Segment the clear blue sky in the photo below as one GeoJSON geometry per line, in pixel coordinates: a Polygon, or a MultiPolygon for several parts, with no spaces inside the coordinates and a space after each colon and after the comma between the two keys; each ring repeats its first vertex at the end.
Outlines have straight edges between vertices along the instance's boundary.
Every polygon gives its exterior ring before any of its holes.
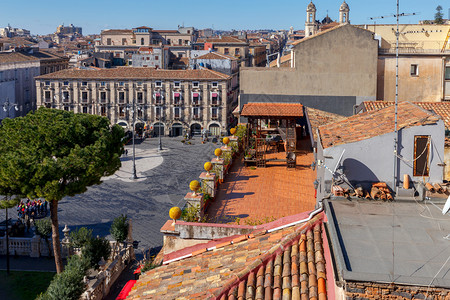
{"type": "MultiPolygon", "coordinates": [[[[125,1],[107,0],[77,0],[73,1],[35,0],[3,0],[0,9],[0,27],[5,27],[9,23],[14,27],[29,29],[32,34],[42,34],[53,33],[59,24],[82,26],[84,34],[99,33],[103,29],[111,29],[130,28],[144,25],[157,29],[176,29],[178,25],[193,26],[199,29],[211,27],[224,30],[237,29],[288,29],[292,26],[296,29],[304,29],[306,10],[309,0],[238,0],[221,1],[217,0],[131,0],[125,1]]],[[[352,24],[359,24],[374,23],[368,18],[394,14],[396,9],[396,0],[348,0],[350,11],[350,20],[352,24]]],[[[401,19],[401,23],[415,23],[423,19],[433,19],[436,7],[440,4],[443,8],[444,18],[448,18],[449,2],[442,0],[400,0],[400,12],[410,13],[419,12],[419,16],[405,17],[401,19]]],[[[326,16],[327,12],[332,19],[338,19],[338,10],[343,0],[314,0],[317,10],[317,19],[322,19],[326,16]]],[[[395,18],[389,18],[384,20],[377,20],[377,23],[395,23],[395,18]]]]}

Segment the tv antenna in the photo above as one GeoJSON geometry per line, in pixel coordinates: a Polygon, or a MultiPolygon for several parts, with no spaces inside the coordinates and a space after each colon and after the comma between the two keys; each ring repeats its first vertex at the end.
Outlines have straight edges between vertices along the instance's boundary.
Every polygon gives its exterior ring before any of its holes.
{"type": "MultiPolygon", "coordinates": [[[[419,14],[417,13],[399,13],[399,0],[396,0],[396,14],[386,15],[388,16],[373,17],[369,19],[373,20],[394,17],[396,18],[396,30],[394,31],[396,38],[396,51],[395,55],[396,59],[396,65],[395,104],[395,126],[393,157],[394,155],[393,178],[393,182],[392,189],[395,194],[397,191],[397,180],[398,158],[398,101],[398,97],[399,61],[399,18],[419,14]]],[[[392,279],[393,283],[395,279],[394,275],[395,273],[395,252],[394,248],[395,238],[395,232],[394,228],[395,220],[395,214],[393,208],[392,219],[392,274],[391,272],[392,279]]],[[[374,25],[374,33],[375,31],[375,23],[374,25]]]]}

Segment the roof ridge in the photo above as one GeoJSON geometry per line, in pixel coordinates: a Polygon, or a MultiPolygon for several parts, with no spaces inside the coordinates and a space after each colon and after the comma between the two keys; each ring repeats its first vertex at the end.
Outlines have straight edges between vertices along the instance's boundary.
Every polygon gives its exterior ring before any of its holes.
{"type": "Polygon", "coordinates": [[[251,272],[255,272],[260,266],[266,264],[276,255],[284,251],[286,246],[294,244],[296,241],[300,240],[301,235],[305,233],[308,230],[323,222],[324,213],[321,212],[310,220],[305,222],[298,225],[295,231],[283,237],[279,243],[275,245],[263,254],[255,258],[251,263],[241,270],[231,278],[224,283],[221,288],[216,289],[212,291],[210,290],[212,294],[211,296],[218,298],[225,293],[231,288],[235,285],[239,283],[239,281],[248,276],[251,272]]]}

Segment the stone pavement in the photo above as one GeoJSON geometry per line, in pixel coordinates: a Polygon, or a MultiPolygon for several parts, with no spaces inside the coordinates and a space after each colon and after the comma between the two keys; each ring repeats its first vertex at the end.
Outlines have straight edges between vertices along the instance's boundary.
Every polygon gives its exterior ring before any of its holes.
{"type": "MultiPolygon", "coordinates": [[[[313,183],[316,178],[316,172],[312,170],[310,166],[314,159],[313,153],[310,149],[310,142],[306,139],[302,139],[297,156],[297,167],[289,170],[284,162],[269,162],[266,168],[252,168],[244,166],[242,158],[238,158],[233,165],[223,184],[220,185],[218,195],[207,211],[210,222],[234,223],[238,217],[241,225],[246,225],[246,222],[268,222],[282,217],[296,214],[314,209],[316,203],[313,183]]],[[[285,152],[268,154],[266,158],[285,158],[285,152]]]]}
{"type": "MultiPolygon", "coordinates": [[[[135,181],[129,179],[132,172],[132,145],[127,145],[128,155],[122,157],[123,165],[119,171],[99,185],[90,187],[84,194],[64,198],[59,204],[58,211],[60,231],[66,223],[71,230],[84,226],[93,229],[94,235],[107,236],[113,219],[121,214],[126,214],[132,219],[134,240],[140,241],[139,249],[147,249],[162,245],[162,235],[159,231],[162,226],[169,218],[169,209],[175,205],[182,207],[184,203],[183,197],[189,189],[189,182],[197,178],[203,170],[203,164],[213,158],[214,149],[221,146],[210,143],[201,144],[200,138],[193,138],[191,146],[180,142],[182,138],[174,138],[164,137],[161,142],[165,150],[158,152],[158,138],[147,139],[140,144],[136,145],[136,168],[139,179],[135,181]]],[[[5,219],[4,210],[0,210],[0,220],[5,219]]],[[[10,216],[16,217],[15,210],[9,210],[10,216]]]]}
{"type": "MultiPolygon", "coordinates": [[[[52,272],[56,272],[55,262],[53,257],[35,258],[21,256],[15,257],[14,255],[10,255],[10,270],[21,271],[39,271],[52,272]]],[[[6,255],[0,255],[0,270],[6,270],[6,255]]]]}

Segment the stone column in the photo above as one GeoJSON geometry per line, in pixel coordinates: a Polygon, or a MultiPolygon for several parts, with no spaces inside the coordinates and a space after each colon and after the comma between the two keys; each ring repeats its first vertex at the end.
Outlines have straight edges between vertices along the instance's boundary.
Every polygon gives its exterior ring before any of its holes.
{"type": "Polygon", "coordinates": [[[209,98],[210,100],[209,89],[209,81],[208,83],[207,81],[203,83],[202,100],[200,105],[201,109],[202,121],[203,127],[205,127],[206,129],[207,124],[210,120],[209,115],[210,117],[210,107],[209,102],[210,104],[209,98]]]}
{"type": "Polygon", "coordinates": [[[205,207],[204,196],[205,195],[197,193],[194,196],[192,192],[188,192],[185,196],[184,198],[186,202],[185,208],[186,207],[199,205],[200,209],[198,217],[201,219],[202,217],[203,219],[205,207]]]}
{"type": "Polygon", "coordinates": [[[214,173],[207,174],[207,172],[202,172],[200,176],[199,176],[201,184],[202,187],[204,192],[208,194],[212,197],[215,197],[216,191],[215,180],[216,182],[216,174],[214,173]]]}
{"type": "Polygon", "coordinates": [[[31,250],[30,257],[40,257],[40,246],[41,240],[40,236],[36,235],[35,234],[31,240],[31,250]]]}
{"type": "Polygon", "coordinates": [[[80,109],[79,89],[79,85],[77,81],[73,81],[73,98],[74,112],[77,113],[81,112],[80,109]]]}
{"type": "Polygon", "coordinates": [[[222,146],[221,148],[223,157],[228,156],[226,157],[230,157],[230,159],[228,163],[231,164],[232,162],[232,156],[233,152],[232,151],[232,147],[230,146],[222,146]]]}
{"type": "Polygon", "coordinates": [[[218,179],[219,182],[222,183],[224,179],[224,159],[220,158],[215,158],[211,160],[211,162],[213,165],[213,169],[215,169],[217,173],[218,179]]]}

